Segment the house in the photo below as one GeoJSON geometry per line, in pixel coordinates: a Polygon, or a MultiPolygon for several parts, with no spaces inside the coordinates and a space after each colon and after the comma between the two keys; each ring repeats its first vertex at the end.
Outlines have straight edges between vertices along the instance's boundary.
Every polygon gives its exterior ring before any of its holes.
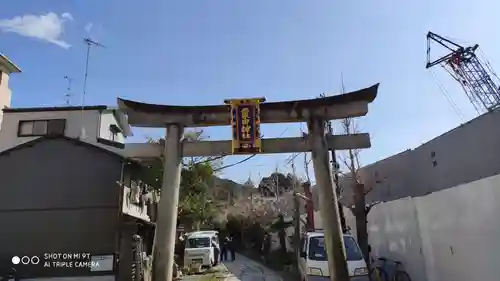
{"type": "Polygon", "coordinates": [[[142,166],[100,146],[63,135],[47,135],[36,138],[0,152],[0,176],[2,180],[0,202],[0,238],[3,244],[0,248],[0,261],[3,267],[12,267],[11,257],[19,257],[21,262],[15,268],[21,278],[72,276],[84,280],[90,276],[101,276],[99,280],[132,280],[131,275],[138,256],[134,254],[141,246],[147,254],[151,254],[154,230],[156,200],[149,200],[147,188],[133,184],[139,180],[142,166]]]}
{"type": "Polygon", "coordinates": [[[30,108],[4,108],[2,126],[0,130],[0,151],[2,151],[44,136],[51,135],[61,135],[77,139],[114,151],[119,151],[125,147],[125,138],[132,135],[131,129],[124,114],[115,108],[103,105],[95,106],[42,107],[30,108]]]}
{"type": "MultiPolygon", "coordinates": [[[[11,90],[9,86],[9,78],[12,73],[20,73],[21,69],[8,59],[7,57],[0,53],[0,110],[6,107],[10,107],[11,101],[11,90]]],[[[2,121],[2,114],[0,111],[0,128],[2,121]]]]}
{"type": "Polygon", "coordinates": [[[0,112],[0,152],[40,137],[48,135],[63,135],[72,138],[77,138],[83,141],[114,151],[119,151],[124,148],[125,138],[132,135],[131,129],[124,114],[115,108],[103,105],[91,106],[40,107],[30,108],[11,108],[11,91],[9,87],[9,78],[12,73],[18,73],[22,71],[5,56],[0,53],[0,108],[3,112],[0,112]]]}

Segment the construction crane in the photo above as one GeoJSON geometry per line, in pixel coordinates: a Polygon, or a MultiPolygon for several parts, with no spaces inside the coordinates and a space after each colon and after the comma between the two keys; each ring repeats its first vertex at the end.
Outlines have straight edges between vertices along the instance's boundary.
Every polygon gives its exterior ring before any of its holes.
{"type": "Polygon", "coordinates": [[[480,45],[476,44],[468,47],[464,47],[459,44],[441,36],[429,31],[427,35],[427,61],[426,68],[428,69],[434,66],[439,65],[445,69],[461,86],[467,95],[468,98],[478,113],[486,111],[491,111],[500,106],[500,98],[499,79],[490,66],[488,62],[483,59],[480,60],[476,54],[480,45]],[[435,60],[431,61],[431,46],[434,42],[446,49],[447,54],[435,60]]]}

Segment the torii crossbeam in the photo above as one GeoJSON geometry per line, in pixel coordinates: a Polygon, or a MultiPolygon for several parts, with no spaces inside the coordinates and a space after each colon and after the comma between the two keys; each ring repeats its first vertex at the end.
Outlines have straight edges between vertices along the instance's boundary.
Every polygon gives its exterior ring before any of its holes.
{"type": "MultiPolygon", "coordinates": [[[[336,136],[325,136],[325,121],[329,120],[363,116],[368,113],[368,106],[376,97],[379,83],[370,87],[341,95],[314,99],[264,103],[260,104],[260,123],[292,123],[307,122],[309,134],[298,138],[262,139],[262,153],[312,152],[312,156],[317,186],[319,190],[321,216],[325,226],[324,232],[329,264],[330,277],[332,281],[348,281],[349,277],[343,247],[343,238],[339,220],[338,209],[334,204],[336,196],[329,160],[329,150],[370,148],[370,139],[368,134],[363,134],[336,136]]],[[[166,135],[163,151],[157,145],[145,144],[127,145],[126,156],[133,158],[152,158],[164,155],[164,167],[163,182],[158,210],[158,215],[153,258],[153,281],[172,281],[174,256],[174,251],[181,166],[182,156],[213,156],[231,154],[231,141],[203,141],[189,142],[181,141],[185,127],[227,126],[231,124],[230,105],[194,106],[177,106],[150,104],[127,100],[118,98],[119,108],[127,114],[129,125],[139,127],[166,127],[166,135]]]]}

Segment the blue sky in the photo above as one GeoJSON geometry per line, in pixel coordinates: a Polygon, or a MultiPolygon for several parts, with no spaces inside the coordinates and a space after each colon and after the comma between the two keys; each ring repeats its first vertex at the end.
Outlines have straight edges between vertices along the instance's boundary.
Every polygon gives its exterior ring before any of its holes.
{"type": "MultiPolygon", "coordinates": [[[[348,91],[380,83],[379,96],[371,106],[368,116],[359,119],[360,129],[372,135],[372,148],[361,152],[361,163],[368,164],[407,149],[413,148],[458,125],[462,121],[441,93],[434,77],[425,67],[426,35],[428,30],[468,43],[478,43],[493,66],[500,70],[500,41],[496,31],[499,5],[485,0],[479,0],[472,4],[466,0],[418,1],[306,1],[302,0],[272,1],[256,0],[168,1],[152,0],[142,3],[126,0],[96,1],[25,0],[4,2],[0,11],[0,50],[25,71],[12,78],[12,107],[63,105],[66,82],[63,77],[67,75],[75,79],[73,104],[77,104],[82,91],[85,56],[84,36],[90,36],[108,47],[92,51],[88,84],[87,104],[115,105],[117,96],[153,103],[188,105],[219,104],[226,98],[253,97],[265,96],[268,101],[314,98],[322,93],[339,93],[341,72],[348,91]]],[[[256,179],[259,174],[266,175],[279,164],[282,170],[291,168],[282,166],[289,155],[257,156],[245,163],[225,171],[224,176],[242,182],[250,175],[256,179]]],[[[467,120],[476,115],[463,92],[441,69],[436,68],[434,74],[450,93],[467,120]]],[[[300,125],[267,125],[262,128],[265,137],[296,136],[300,133],[300,125]]],[[[230,138],[230,128],[212,128],[205,131],[214,139],[230,138]]],[[[130,141],[141,141],[147,136],[160,136],[163,130],[135,130],[135,137],[130,141]]],[[[298,173],[304,175],[302,161],[296,161],[298,173]]],[[[238,161],[240,157],[231,157],[226,163],[238,161]]]]}

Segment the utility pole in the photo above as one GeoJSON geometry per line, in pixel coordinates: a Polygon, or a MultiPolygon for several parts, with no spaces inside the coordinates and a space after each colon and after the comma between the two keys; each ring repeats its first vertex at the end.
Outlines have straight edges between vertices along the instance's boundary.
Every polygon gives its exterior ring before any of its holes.
{"type": "Polygon", "coordinates": [[[278,168],[278,164],[276,164],[275,173],[276,177],[275,182],[275,192],[276,202],[278,205],[278,212],[280,212],[281,211],[279,205],[280,196],[279,191],[279,181],[278,168]]]}
{"type": "Polygon", "coordinates": [[[293,222],[294,220],[294,241],[293,239],[294,250],[296,257],[296,262],[297,260],[296,266],[297,272],[299,272],[300,250],[300,236],[301,230],[300,226],[301,222],[300,213],[300,202],[298,196],[295,194],[299,194],[295,164],[294,162],[296,157],[299,156],[299,153],[291,156],[287,163],[291,164],[292,170],[293,180],[292,184],[294,207],[293,222]]]}
{"type": "Polygon", "coordinates": [[[300,225],[301,221],[300,220],[300,205],[299,198],[294,194],[300,192],[298,190],[298,188],[296,178],[296,172],[295,165],[292,161],[292,170],[294,178],[293,183],[293,187],[294,197],[293,195],[294,205],[294,244],[295,252],[297,264],[296,263],[297,268],[297,272],[299,272],[300,250],[300,234],[301,230],[300,225]]]}

